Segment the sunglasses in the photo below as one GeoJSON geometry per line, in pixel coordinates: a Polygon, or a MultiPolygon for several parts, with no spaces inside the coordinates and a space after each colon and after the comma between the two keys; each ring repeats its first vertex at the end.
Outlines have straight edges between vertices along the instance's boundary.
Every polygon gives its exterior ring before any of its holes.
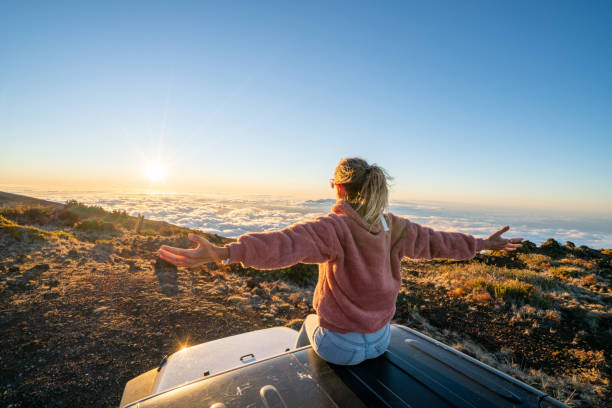
{"type": "Polygon", "coordinates": [[[329,179],[330,186],[333,190],[336,186],[342,186],[344,185],[340,183],[336,183],[333,178],[331,179],[329,179]]]}

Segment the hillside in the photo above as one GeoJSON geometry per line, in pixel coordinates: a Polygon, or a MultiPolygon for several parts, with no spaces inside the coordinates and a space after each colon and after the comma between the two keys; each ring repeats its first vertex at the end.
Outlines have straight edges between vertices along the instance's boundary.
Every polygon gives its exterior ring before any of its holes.
{"type": "MultiPolygon", "coordinates": [[[[126,381],[158,364],[162,357],[186,346],[256,329],[281,325],[299,326],[300,320],[312,311],[312,294],[317,275],[316,266],[302,264],[278,272],[212,265],[186,271],[155,258],[155,250],[162,244],[187,247],[193,244],[185,238],[189,230],[163,222],[144,220],[136,233],[137,219],[122,212],[112,212],[74,202],[59,204],[0,192],[0,405],[12,407],[117,406],[126,381]]],[[[611,250],[599,251],[569,243],[562,245],[551,239],[538,248],[529,242],[518,254],[488,253],[469,261],[418,261],[405,259],[402,265],[403,287],[397,302],[396,322],[408,325],[512,375],[575,407],[602,406],[610,401],[610,356],[612,332],[611,250]]],[[[216,235],[201,234],[221,245],[231,241],[216,235]]]]}

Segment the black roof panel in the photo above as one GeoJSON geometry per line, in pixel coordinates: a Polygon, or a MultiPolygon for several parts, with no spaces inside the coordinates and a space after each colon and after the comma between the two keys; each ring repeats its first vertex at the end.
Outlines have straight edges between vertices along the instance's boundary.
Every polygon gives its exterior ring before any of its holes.
{"type": "Polygon", "coordinates": [[[384,355],[376,359],[368,360],[356,366],[338,366],[325,362],[309,347],[303,348],[196,381],[189,384],[140,401],[139,407],[174,407],[179,408],[210,407],[217,403],[219,407],[356,407],[456,407],[461,408],[484,407],[562,407],[566,406],[531,387],[430,338],[403,326],[392,325],[390,346],[384,355]]]}

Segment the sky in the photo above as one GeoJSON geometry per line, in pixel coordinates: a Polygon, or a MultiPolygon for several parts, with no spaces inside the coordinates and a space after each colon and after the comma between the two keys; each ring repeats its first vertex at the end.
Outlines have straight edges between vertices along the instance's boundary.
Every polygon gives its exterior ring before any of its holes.
{"type": "Polygon", "coordinates": [[[610,214],[612,205],[612,3],[606,1],[577,1],[285,2],[135,2],[26,2],[7,0],[0,3],[0,185],[48,188],[281,195],[316,199],[333,197],[328,182],[340,157],[360,156],[385,168],[394,177],[391,198],[405,200],[435,200],[470,204],[610,214]]]}

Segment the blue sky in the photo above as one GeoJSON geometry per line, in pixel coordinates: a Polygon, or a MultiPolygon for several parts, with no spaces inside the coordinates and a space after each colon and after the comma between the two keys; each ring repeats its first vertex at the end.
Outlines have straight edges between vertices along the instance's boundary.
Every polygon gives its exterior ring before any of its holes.
{"type": "Polygon", "coordinates": [[[612,206],[612,51],[612,2],[495,2],[215,2],[89,2],[33,2],[3,1],[0,12],[0,185],[246,193],[297,195],[315,198],[331,196],[326,183],[340,157],[358,155],[384,166],[395,178],[392,197],[399,199],[452,201],[490,205],[524,206],[609,213],[612,206]],[[159,162],[165,173],[164,181],[153,183],[144,173],[148,162],[159,162]]]}

